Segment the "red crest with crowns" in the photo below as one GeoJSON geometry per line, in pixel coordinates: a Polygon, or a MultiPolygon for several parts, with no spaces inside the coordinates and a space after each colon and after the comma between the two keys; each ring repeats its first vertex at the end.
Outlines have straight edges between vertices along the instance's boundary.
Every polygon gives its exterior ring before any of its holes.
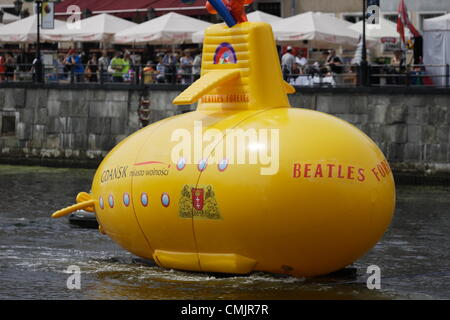
{"type": "Polygon", "coordinates": [[[193,207],[197,210],[201,210],[203,209],[204,201],[204,189],[202,188],[192,188],[192,201],[193,207]]]}

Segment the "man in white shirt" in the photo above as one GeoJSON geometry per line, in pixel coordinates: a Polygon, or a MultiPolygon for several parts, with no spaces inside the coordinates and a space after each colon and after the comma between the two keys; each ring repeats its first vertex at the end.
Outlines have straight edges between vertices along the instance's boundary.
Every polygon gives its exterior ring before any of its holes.
{"type": "Polygon", "coordinates": [[[304,67],[308,62],[308,61],[304,56],[302,51],[299,51],[298,55],[295,58],[295,63],[297,63],[300,67],[304,67]]]}
{"type": "Polygon", "coordinates": [[[288,81],[290,76],[292,73],[292,69],[293,65],[295,62],[295,58],[293,54],[292,53],[292,47],[288,45],[286,52],[282,57],[281,61],[283,76],[286,81],[288,81]]]}

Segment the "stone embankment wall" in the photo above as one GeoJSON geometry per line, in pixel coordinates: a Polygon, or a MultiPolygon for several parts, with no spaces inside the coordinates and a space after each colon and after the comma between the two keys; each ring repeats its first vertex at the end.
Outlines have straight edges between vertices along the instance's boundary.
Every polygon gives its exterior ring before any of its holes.
{"type": "Polygon", "coordinates": [[[388,159],[390,163],[397,171],[410,172],[418,172],[428,174],[450,174],[450,92],[440,91],[433,93],[396,92],[357,93],[344,91],[339,93],[329,93],[307,92],[290,97],[292,105],[305,107],[334,115],[353,124],[362,130],[378,144],[388,159]]]}
{"type": "MultiPolygon", "coordinates": [[[[125,87],[103,88],[77,87],[9,87],[0,88],[0,162],[53,164],[95,167],[108,151],[121,140],[141,127],[137,111],[142,93],[148,94],[151,102],[150,109],[150,123],[187,111],[194,110],[195,106],[175,106],[171,102],[183,88],[176,87],[129,88],[125,87]]],[[[381,148],[396,171],[430,174],[450,174],[450,114],[450,90],[421,90],[417,92],[412,89],[397,90],[369,89],[364,90],[350,89],[300,89],[295,95],[289,96],[293,107],[303,107],[331,114],[350,122],[368,134],[381,148]]]]}

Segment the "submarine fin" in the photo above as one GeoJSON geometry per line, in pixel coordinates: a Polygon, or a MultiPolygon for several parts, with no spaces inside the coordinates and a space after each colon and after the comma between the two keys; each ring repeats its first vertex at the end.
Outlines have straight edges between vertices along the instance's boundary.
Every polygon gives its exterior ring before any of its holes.
{"type": "Polygon", "coordinates": [[[285,80],[284,82],[284,89],[287,94],[292,94],[296,92],[296,89],[288,83],[285,80]]]}
{"type": "MultiPolygon", "coordinates": [[[[93,199],[92,198],[91,195],[85,192],[79,192],[76,198],[76,202],[77,204],[83,202],[89,201],[93,199]]],[[[94,206],[92,206],[84,208],[85,211],[91,212],[95,212],[95,210],[94,206]]]]}
{"type": "Polygon", "coordinates": [[[79,203],[76,204],[65,208],[55,212],[56,213],[53,213],[51,217],[54,218],[59,218],[63,216],[67,215],[75,211],[87,208],[88,207],[93,206],[95,201],[93,200],[89,200],[91,201],[87,201],[79,203]]]}
{"type": "Polygon", "coordinates": [[[215,70],[207,73],[195,82],[178,96],[174,99],[173,103],[177,105],[182,105],[191,104],[196,102],[204,95],[216,87],[225,82],[240,77],[240,70],[215,70]]]}
{"type": "Polygon", "coordinates": [[[73,205],[57,211],[53,213],[51,217],[54,218],[59,218],[67,215],[75,211],[80,210],[82,209],[87,211],[94,212],[94,206],[95,202],[89,194],[85,192],[81,192],[77,195],[76,200],[77,204],[73,205]]]}

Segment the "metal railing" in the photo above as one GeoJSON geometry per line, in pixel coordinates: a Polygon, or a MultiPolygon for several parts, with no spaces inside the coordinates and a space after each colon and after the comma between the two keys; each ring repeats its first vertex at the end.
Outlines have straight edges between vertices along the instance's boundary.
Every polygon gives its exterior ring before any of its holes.
{"type": "MultiPolygon", "coordinates": [[[[44,65],[41,72],[43,75],[44,83],[90,83],[94,84],[117,83],[146,84],[189,84],[200,78],[200,72],[193,73],[192,68],[180,65],[136,65],[128,66],[126,72],[121,70],[115,66],[93,65],[94,64],[68,67],[62,64],[57,66],[49,65],[44,65]]],[[[5,82],[37,82],[37,69],[35,65],[31,64],[17,64],[13,66],[0,67],[0,83],[5,82]]]]}
{"type": "MultiPolygon", "coordinates": [[[[190,84],[200,77],[200,72],[192,72],[193,68],[179,65],[145,65],[132,65],[126,73],[108,66],[98,65],[77,66],[69,68],[63,65],[45,65],[43,69],[44,83],[63,84],[89,83],[93,85],[99,85],[117,83],[138,85],[157,84],[190,84]]],[[[450,65],[408,65],[404,66],[392,65],[380,65],[372,64],[369,68],[367,85],[373,87],[402,86],[406,87],[413,86],[439,87],[450,88],[450,65]]],[[[355,87],[362,86],[360,67],[356,66],[346,65],[341,67],[342,72],[332,72],[325,67],[319,68],[308,66],[292,73],[284,74],[284,79],[292,85],[302,87],[355,87]]],[[[37,82],[37,70],[33,64],[18,64],[11,66],[0,67],[0,84],[7,82],[32,83],[37,82]]]]}
{"type": "MultiPolygon", "coordinates": [[[[375,87],[398,86],[416,86],[439,87],[450,88],[450,65],[407,65],[403,66],[393,65],[383,65],[371,64],[368,69],[368,78],[365,85],[375,87]]],[[[353,65],[344,65],[339,73],[333,72],[326,68],[317,69],[311,68],[299,71],[301,72],[284,75],[285,80],[293,85],[303,87],[355,87],[362,86],[363,82],[361,78],[361,67],[353,65]]]]}

